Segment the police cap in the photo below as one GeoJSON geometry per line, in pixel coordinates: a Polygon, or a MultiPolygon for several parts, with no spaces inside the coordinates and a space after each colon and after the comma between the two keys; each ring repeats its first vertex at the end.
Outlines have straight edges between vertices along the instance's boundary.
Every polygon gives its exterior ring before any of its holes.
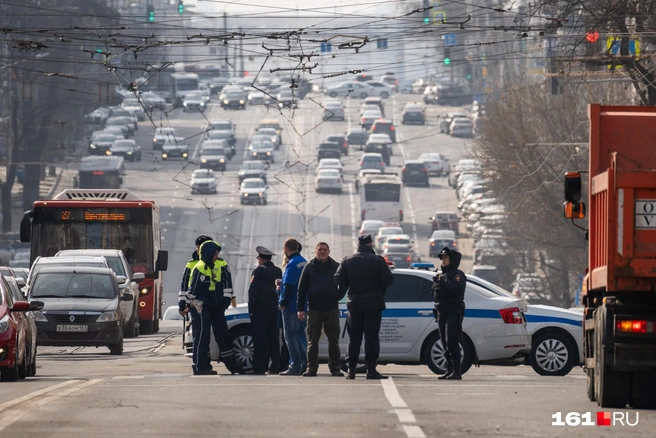
{"type": "Polygon", "coordinates": [[[367,235],[362,235],[358,237],[358,244],[362,246],[363,245],[372,244],[372,238],[370,234],[365,234],[367,235]]]}
{"type": "Polygon", "coordinates": [[[202,236],[197,237],[195,241],[195,245],[198,246],[207,241],[209,241],[213,240],[212,238],[205,235],[200,235],[202,236]]]}
{"type": "Polygon", "coordinates": [[[276,255],[275,253],[265,247],[261,246],[257,246],[256,248],[256,252],[261,256],[270,257],[276,255]]]}
{"type": "Polygon", "coordinates": [[[440,253],[438,254],[438,258],[442,259],[441,258],[446,255],[447,256],[451,258],[452,252],[449,247],[444,247],[440,253]]]}

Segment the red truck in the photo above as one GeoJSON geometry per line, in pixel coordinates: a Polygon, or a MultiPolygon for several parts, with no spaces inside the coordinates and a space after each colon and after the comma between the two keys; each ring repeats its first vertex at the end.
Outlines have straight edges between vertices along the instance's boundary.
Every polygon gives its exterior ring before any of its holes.
{"type": "MultiPolygon", "coordinates": [[[[584,351],[588,398],[603,407],[625,408],[627,403],[634,408],[656,408],[656,107],[603,106],[595,104],[589,106],[588,114],[590,125],[587,203],[588,207],[588,265],[582,289],[582,301],[584,305],[584,351]]],[[[586,215],[586,205],[582,200],[582,185],[580,172],[568,172],[565,178],[565,216],[570,219],[583,219],[586,215]]]]}

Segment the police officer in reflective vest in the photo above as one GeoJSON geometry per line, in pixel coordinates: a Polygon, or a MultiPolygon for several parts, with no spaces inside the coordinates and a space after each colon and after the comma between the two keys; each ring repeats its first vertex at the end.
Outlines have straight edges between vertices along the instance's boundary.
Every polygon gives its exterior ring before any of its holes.
{"type": "Polygon", "coordinates": [[[192,324],[194,337],[193,352],[192,356],[194,375],[200,375],[217,374],[211,368],[209,357],[206,353],[209,349],[211,327],[218,345],[222,360],[229,371],[233,374],[240,371],[236,360],[224,313],[230,304],[232,296],[232,283],[229,269],[226,262],[218,257],[221,247],[215,241],[207,241],[200,245],[200,260],[192,270],[188,297],[191,301],[192,324]]]}
{"type": "Polygon", "coordinates": [[[183,272],[179,294],[179,301],[178,303],[180,315],[184,317],[188,314],[190,308],[187,294],[191,278],[191,274],[192,270],[199,261],[199,253],[200,247],[204,242],[213,240],[212,238],[205,235],[200,235],[195,241],[196,248],[192,255],[190,260],[186,264],[183,272]]]}
{"type": "Polygon", "coordinates": [[[461,357],[460,344],[462,340],[462,325],[465,309],[464,296],[466,288],[466,275],[458,269],[461,259],[461,253],[445,247],[438,256],[442,261],[442,273],[434,276],[433,297],[435,304],[434,314],[439,328],[441,342],[445,350],[445,357],[447,361],[447,372],[437,379],[461,380],[461,357]]]}

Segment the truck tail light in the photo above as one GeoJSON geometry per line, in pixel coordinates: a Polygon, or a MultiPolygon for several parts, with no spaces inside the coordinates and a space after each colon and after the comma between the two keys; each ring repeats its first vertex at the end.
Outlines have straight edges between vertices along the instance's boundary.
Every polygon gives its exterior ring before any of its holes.
{"type": "Polygon", "coordinates": [[[151,289],[147,287],[145,287],[140,290],[140,295],[144,296],[150,293],[151,289]]]}
{"type": "Polygon", "coordinates": [[[513,307],[511,308],[500,309],[499,312],[505,324],[523,324],[524,322],[521,311],[518,307],[513,307]]]}
{"type": "Polygon", "coordinates": [[[401,223],[403,220],[403,210],[399,210],[399,215],[401,223]]]}
{"type": "Polygon", "coordinates": [[[390,128],[390,131],[394,131],[395,129],[392,125],[390,128]]]}
{"type": "Polygon", "coordinates": [[[616,331],[623,333],[654,333],[654,321],[638,320],[616,320],[616,331]]]}
{"type": "Polygon", "coordinates": [[[410,256],[409,255],[406,259],[406,261],[410,262],[412,260],[410,256]]]}

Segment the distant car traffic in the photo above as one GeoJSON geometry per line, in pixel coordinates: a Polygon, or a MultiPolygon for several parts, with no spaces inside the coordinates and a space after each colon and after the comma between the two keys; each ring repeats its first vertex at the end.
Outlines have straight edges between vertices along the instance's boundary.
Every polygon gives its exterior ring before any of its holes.
{"type": "Polygon", "coordinates": [[[426,121],[425,116],[425,109],[422,104],[414,103],[409,103],[404,106],[402,113],[402,124],[407,124],[416,123],[422,125],[424,125],[426,121]]]}
{"type": "Polygon", "coordinates": [[[268,165],[261,161],[244,161],[240,167],[238,171],[238,177],[240,184],[246,179],[252,178],[261,179],[266,183],[267,179],[266,174],[266,167],[264,167],[268,165]]]}
{"type": "Polygon", "coordinates": [[[332,169],[326,168],[318,171],[317,175],[315,178],[315,189],[317,193],[327,192],[331,192],[342,193],[343,189],[343,185],[341,173],[338,169],[332,169]]]}
{"type": "Polygon", "coordinates": [[[239,195],[240,200],[240,204],[256,204],[267,205],[267,188],[265,182],[261,179],[247,178],[241,183],[239,195]]]}
{"type": "Polygon", "coordinates": [[[192,173],[190,181],[191,190],[191,194],[217,194],[217,190],[218,182],[216,177],[213,171],[208,169],[197,169],[192,173]]]}
{"type": "Polygon", "coordinates": [[[428,170],[425,163],[421,160],[406,160],[402,169],[402,180],[405,185],[409,185],[413,184],[422,185],[428,187],[430,186],[430,180],[428,170]]]}
{"type": "Polygon", "coordinates": [[[133,161],[141,161],[141,155],[142,155],[140,146],[132,138],[127,140],[116,140],[109,149],[106,154],[114,156],[122,156],[126,160],[133,161]]]}

